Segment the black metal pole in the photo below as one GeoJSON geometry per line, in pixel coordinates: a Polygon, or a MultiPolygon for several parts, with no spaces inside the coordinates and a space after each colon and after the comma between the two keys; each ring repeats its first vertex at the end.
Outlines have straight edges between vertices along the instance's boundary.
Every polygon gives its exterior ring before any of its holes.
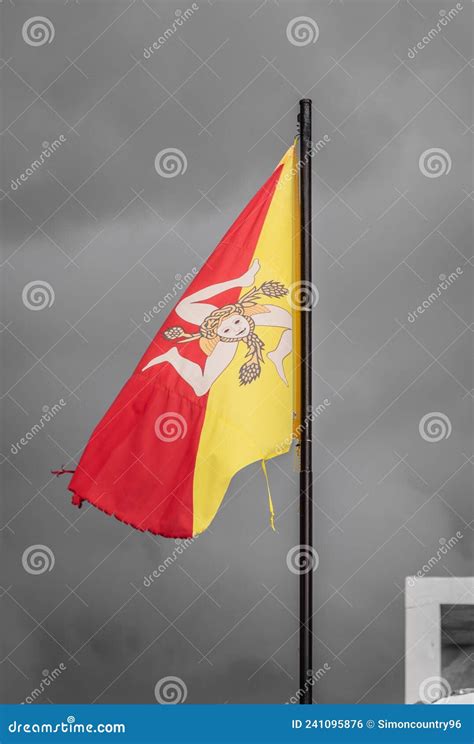
{"type": "Polygon", "coordinates": [[[300,269],[301,291],[301,364],[300,368],[301,380],[301,421],[300,464],[300,548],[308,556],[309,566],[300,574],[299,619],[299,664],[300,704],[312,704],[312,684],[310,684],[312,667],[313,557],[312,496],[313,479],[312,470],[312,423],[311,416],[312,394],[312,362],[311,358],[312,346],[312,238],[311,229],[312,207],[311,166],[312,106],[311,99],[303,99],[299,101],[300,163],[300,230],[301,264],[300,269]]]}

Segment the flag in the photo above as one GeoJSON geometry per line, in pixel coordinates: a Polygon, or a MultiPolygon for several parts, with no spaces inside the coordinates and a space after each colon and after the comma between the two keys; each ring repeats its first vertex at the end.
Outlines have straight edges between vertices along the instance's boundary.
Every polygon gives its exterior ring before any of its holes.
{"type": "Polygon", "coordinates": [[[92,434],[69,485],[73,504],[80,506],[84,500],[135,528],[170,537],[192,537],[202,532],[211,524],[234,474],[252,462],[265,461],[290,449],[295,423],[295,403],[292,296],[297,234],[298,172],[294,145],[288,150],[275,170],[241,213],[182,296],[154,338],[134,372],[92,434]]]}

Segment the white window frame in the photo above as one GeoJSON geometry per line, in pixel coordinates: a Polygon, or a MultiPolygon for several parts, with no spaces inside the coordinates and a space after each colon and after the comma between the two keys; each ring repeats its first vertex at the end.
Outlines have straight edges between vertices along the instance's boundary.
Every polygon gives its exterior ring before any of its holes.
{"type": "Polygon", "coordinates": [[[441,605],[474,604],[474,577],[407,577],[405,581],[405,703],[418,703],[420,686],[429,677],[441,677],[441,605]]]}

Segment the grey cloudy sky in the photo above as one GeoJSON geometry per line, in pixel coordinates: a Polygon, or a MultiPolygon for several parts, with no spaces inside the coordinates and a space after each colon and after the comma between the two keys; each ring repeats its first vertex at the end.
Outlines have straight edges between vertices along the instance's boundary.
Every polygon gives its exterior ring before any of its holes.
{"type": "Polygon", "coordinates": [[[327,398],[331,403],[315,422],[315,533],[320,565],[315,573],[315,664],[331,666],[313,689],[318,703],[404,701],[404,583],[458,530],[464,536],[432,573],[443,576],[472,574],[471,526],[472,440],[472,351],[469,342],[472,239],[472,70],[471,3],[466,3],[427,43],[422,41],[450,8],[435,1],[200,1],[197,10],[147,59],[143,54],[192,4],[159,1],[2,2],[2,200],[3,412],[1,536],[4,633],[0,669],[4,702],[21,702],[47,671],[64,662],[66,669],[40,702],[155,703],[155,683],[174,674],[187,686],[189,703],[284,703],[297,690],[297,578],[287,569],[286,554],[298,541],[297,479],[292,454],[271,462],[269,475],[277,517],[277,534],[269,530],[265,484],[258,464],[236,476],[211,530],[196,541],[148,588],[142,581],[174,551],[173,542],[136,532],[92,508],[71,507],[64,479],[51,478],[50,470],[65,463],[72,468],[95,425],[117,394],[165,316],[146,324],[142,316],[171,290],[178,276],[200,266],[238,213],[270,173],[295,134],[298,98],[312,97],[315,137],[330,139],[313,160],[315,281],[321,294],[314,323],[315,405],[327,398]],[[47,546],[56,557],[53,570],[34,576],[21,565],[25,549],[36,544],[47,546]],[[179,149],[187,161],[186,171],[173,178],[159,177],[154,157],[166,147],[179,149]],[[10,448],[61,398],[66,404],[45,429],[15,455],[10,448]],[[52,306],[33,312],[22,298],[26,284],[46,281],[52,306]],[[30,164],[61,134],[65,141],[30,178],[20,179],[30,164]],[[429,413],[441,414],[442,439],[420,435],[420,421],[429,413]],[[36,15],[47,19],[45,43],[32,45],[27,22],[36,15]],[[296,17],[305,16],[308,44],[288,30],[296,17]],[[439,295],[414,322],[408,316],[434,292],[439,295]],[[459,267],[461,271],[445,290],[439,285],[459,267]]]}

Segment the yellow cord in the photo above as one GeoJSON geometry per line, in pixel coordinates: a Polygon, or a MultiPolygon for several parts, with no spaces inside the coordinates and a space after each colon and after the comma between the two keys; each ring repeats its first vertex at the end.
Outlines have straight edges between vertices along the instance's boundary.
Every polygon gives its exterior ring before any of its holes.
{"type": "Polygon", "coordinates": [[[266,463],[263,458],[261,462],[262,464],[262,468],[266,481],[268,497],[270,517],[270,525],[273,531],[276,531],[274,521],[275,514],[272,500],[269,482],[267,470],[266,463]]]}

